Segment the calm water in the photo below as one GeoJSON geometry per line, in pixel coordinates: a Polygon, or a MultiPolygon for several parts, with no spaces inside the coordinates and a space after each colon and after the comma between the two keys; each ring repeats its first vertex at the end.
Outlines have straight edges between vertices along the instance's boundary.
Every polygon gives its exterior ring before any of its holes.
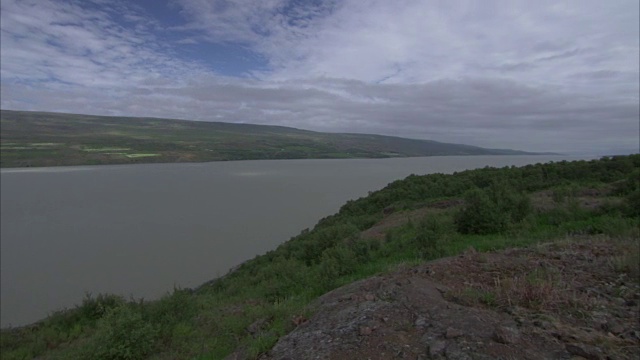
{"type": "Polygon", "coordinates": [[[36,321],[54,310],[71,307],[82,299],[85,293],[107,292],[150,299],[159,297],[174,287],[193,287],[227,272],[229,268],[266,251],[313,225],[321,218],[337,211],[347,200],[357,198],[411,174],[445,173],[486,166],[518,165],[575,158],[554,156],[478,156],[474,157],[441,157],[369,160],[295,160],[227,162],[196,164],[176,164],[68,167],[29,169],[6,169],[1,171],[1,263],[1,327],[20,325],[36,321]]]}

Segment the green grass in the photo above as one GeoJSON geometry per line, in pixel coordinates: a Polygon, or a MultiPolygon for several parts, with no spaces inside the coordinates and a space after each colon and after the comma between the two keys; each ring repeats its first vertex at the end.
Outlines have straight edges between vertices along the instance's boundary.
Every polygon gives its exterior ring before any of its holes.
{"type": "Polygon", "coordinates": [[[161,156],[161,154],[147,153],[135,153],[133,154],[125,154],[126,157],[131,158],[141,158],[148,157],[161,156]]]}
{"type": "MultiPolygon", "coordinates": [[[[639,220],[630,204],[639,188],[632,176],[640,164],[640,155],[598,161],[539,165],[520,168],[483,169],[447,175],[410,176],[364,198],[346,203],[338,213],[323,219],[311,231],[305,231],[271,251],[244,263],[231,273],[194,289],[177,289],[156,301],[127,300],[111,295],[88,296],[76,309],[59,312],[32,326],[1,331],[2,359],[28,359],[44,355],[51,359],[122,359],[170,359],[174,358],[221,359],[240,348],[252,359],[269,350],[279,338],[295,328],[295,319],[308,318],[314,313],[313,301],[326,292],[354,281],[395,269],[401,264],[415,264],[445,256],[457,255],[472,248],[479,253],[513,247],[529,246],[578,234],[603,234],[610,237],[638,239],[639,220]],[[461,216],[482,216],[458,206],[433,213],[429,217],[408,222],[391,229],[384,240],[363,238],[360,233],[382,218],[382,210],[393,204],[402,204],[407,210],[442,199],[464,197],[470,189],[487,192],[488,206],[496,206],[499,210],[490,216],[501,216],[501,212],[510,212],[519,202],[505,203],[503,197],[489,197],[494,182],[498,182],[515,194],[530,196],[537,191],[572,183],[579,190],[590,189],[594,183],[613,192],[606,195],[617,200],[602,208],[588,209],[561,202],[547,210],[525,209],[522,217],[510,217],[505,225],[490,232],[472,233],[459,231],[461,216]],[[610,176],[613,168],[621,169],[616,176],[610,176]],[[546,178],[537,176],[546,172],[546,178]]],[[[637,274],[637,251],[628,256],[611,258],[610,264],[616,271],[637,274]]],[[[525,280],[527,285],[542,292],[553,279],[552,274],[533,273],[525,280]]],[[[464,296],[490,306],[501,300],[496,294],[471,290],[464,296]]]]}
{"type": "Polygon", "coordinates": [[[82,151],[93,152],[107,152],[126,151],[131,150],[130,148],[110,147],[101,147],[99,148],[83,148],[82,151]]]}

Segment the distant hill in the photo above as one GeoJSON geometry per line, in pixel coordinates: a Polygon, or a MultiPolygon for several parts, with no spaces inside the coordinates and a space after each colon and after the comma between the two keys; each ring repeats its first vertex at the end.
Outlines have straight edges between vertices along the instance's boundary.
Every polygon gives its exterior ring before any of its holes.
{"type": "Polygon", "coordinates": [[[504,149],[490,149],[473,146],[379,135],[313,132],[288,127],[152,118],[115,117],[57,113],[1,110],[0,154],[0,166],[7,167],[172,162],[192,162],[261,159],[377,158],[458,155],[529,155],[534,153],[504,149]]]}

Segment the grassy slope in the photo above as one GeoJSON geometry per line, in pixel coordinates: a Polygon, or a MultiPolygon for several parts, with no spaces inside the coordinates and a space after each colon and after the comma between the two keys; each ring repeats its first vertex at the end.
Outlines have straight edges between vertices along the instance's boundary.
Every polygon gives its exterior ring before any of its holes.
{"type": "Polygon", "coordinates": [[[312,132],[285,127],[147,118],[110,117],[68,114],[1,110],[1,120],[0,145],[0,166],[8,167],[74,165],[128,163],[206,161],[260,159],[327,158],[371,158],[446,155],[482,155],[527,154],[519,151],[495,149],[487,149],[471,146],[375,135],[327,133],[312,132]]]}
{"type": "MultiPolygon", "coordinates": [[[[480,252],[562,239],[575,234],[599,234],[637,244],[640,202],[640,155],[597,160],[530,165],[520,168],[487,168],[447,175],[410,176],[368,196],[345,204],[338,213],[323,219],[312,230],[303,232],[278,248],[245,263],[223,278],[211,281],[196,289],[177,289],[156,302],[127,301],[116,296],[106,295],[86,299],[78,308],[57,313],[32,326],[1,331],[2,359],[55,358],[133,358],[172,359],[176,358],[221,359],[241,347],[251,359],[268,350],[279,338],[293,329],[296,322],[309,316],[313,300],[331,289],[387,270],[401,263],[419,262],[460,253],[471,247],[480,252]],[[397,214],[421,212],[427,216],[422,219],[401,223],[387,230],[385,239],[363,236],[363,231],[388,219],[390,208],[397,214]],[[581,194],[596,194],[598,201],[588,200],[588,207],[581,203],[581,194]],[[466,198],[466,205],[460,205],[459,198],[466,198]]],[[[638,275],[636,250],[627,261],[633,277],[638,275]]]]}

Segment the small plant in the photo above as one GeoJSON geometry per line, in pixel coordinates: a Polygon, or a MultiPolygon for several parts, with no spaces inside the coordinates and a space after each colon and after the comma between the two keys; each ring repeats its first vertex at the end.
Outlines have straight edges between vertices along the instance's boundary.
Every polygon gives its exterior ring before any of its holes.
{"type": "Polygon", "coordinates": [[[249,356],[253,358],[257,358],[257,357],[271,349],[277,341],[279,337],[278,335],[272,332],[267,332],[267,333],[259,335],[251,344],[249,348],[249,356]]]}
{"type": "Polygon", "coordinates": [[[85,353],[85,358],[90,359],[121,360],[129,360],[142,359],[152,351],[158,331],[149,323],[144,320],[140,312],[135,310],[130,306],[123,305],[109,310],[106,314],[98,323],[95,335],[92,337],[93,341],[85,353]]]}
{"type": "Polygon", "coordinates": [[[491,290],[484,289],[480,288],[470,287],[466,287],[462,289],[448,295],[452,300],[456,301],[465,305],[469,305],[482,304],[492,307],[498,306],[498,299],[496,293],[491,290]]]}
{"type": "Polygon", "coordinates": [[[99,294],[94,298],[91,293],[86,293],[81,305],[77,308],[82,318],[93,321],[100,319],[110,310],[122,305],[126,302],[121,296],[110,294],[99,294]]]}
{"type": "Polygon", "coordinates": [[[634,191],[629,193],[625,198],[624,203],[626,207],[625,212],[627,216],[634,217],[640,217],[640,188],[634,191]]]}
{"type": "Polygon", "coordinates": [[[483,291],[480,295],[479,301],[484,304],[491,307],[494,307],[498,305],[498,301],[497,296],[494,292],[488,291],[483,291]]]}
{"type": "Polygon", "coordinates": [[[443,242],[446,241],[449,230],[443,218],[435,216],[429,216],[420,222],[416,232],[415,243],[416,249],[422,259],[431,258],[435,258],[443,255],[443,242]]]}
{"type": "Polygon", "coordinates": [[[553,201],[557,204],[561,204],[575,199],[576,198],[577,190],[575,186],[568,186],[564,185],[566,186],[562,186],[555,188],[552,192],[552,197],[553,201]]]}
{"type": "Polygon", "coordinates": [[[573,294],[567,291],[567,285],[559,281],[556,269],[536,269],[525,274],[515,276],[496,279],[495,284],[496,291],[498,295],[498,301],[501,306],[513,306],[515,305],[535,310],[557,311],[561,311],[571,308],[578,308],[588,306],[587,302],[584,302],[573,294]]]}
{"type": "Polygon", "coordinates": [[[636,243],[630,243],[629,246],[621,246],[621,254],[610,257],[609,263],[615,271],[621,273],[625,273],[629,275],[633,278],[637,280],[640,278],[640,246],[636,243]]]}

